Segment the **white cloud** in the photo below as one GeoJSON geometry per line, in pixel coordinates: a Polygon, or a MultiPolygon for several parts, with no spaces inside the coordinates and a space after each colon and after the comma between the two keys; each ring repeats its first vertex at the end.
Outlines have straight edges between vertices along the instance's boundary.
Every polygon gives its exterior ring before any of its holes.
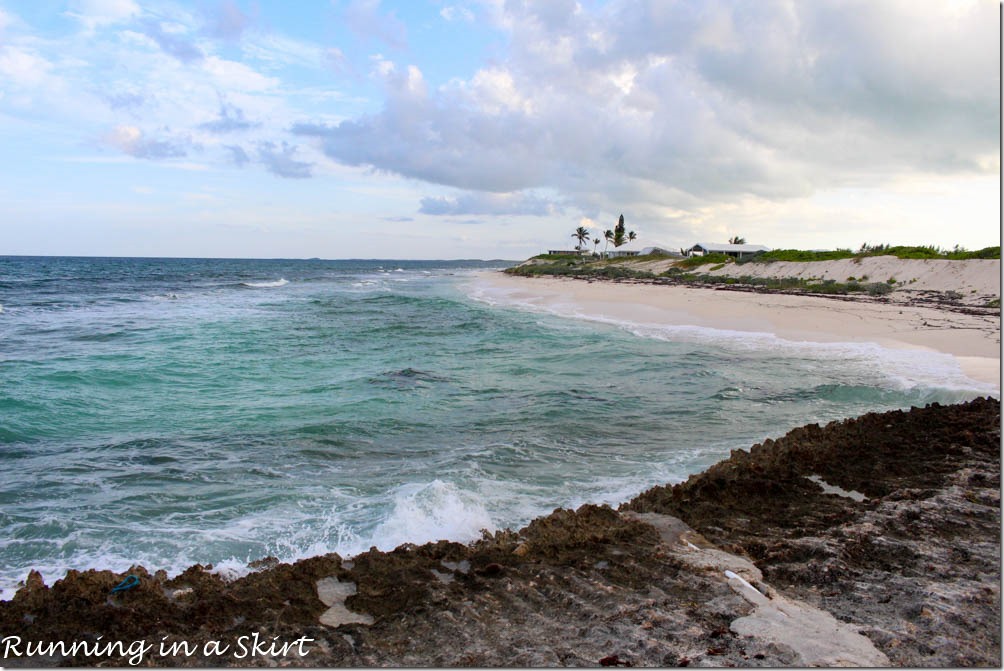
{"type": "Polygon", "coordinates": [[[511,73],[506,69],[494,67],[489,67],[478,71],[472,79],[469,86],[470,94],[484,112],[491,114],[500,114],[506,112],[519,112],[527,114],[532,114],[534,110],[532,100],[518,91],[511,73]]]}
{"type": "Polygon", "coordinates": [[[89,30],[127,20],[140,13],[140,7],[132,0],[75,0],[70,4],[71,9],[66,14],[76,19],[89,30]]]}
{"type": "Polygon", "coordinates": [[[396,49],[403,49],[407,47],[407,30],[405,24],[398,19],[393,11],[385,13],[381,13],[380,0],[352,0],[344,12],[344,20],[353,32],[362,38],[377,39],[396,49]]]}
{"type": "Polygon", "coordinates": [[[440,11],[440,16],[447,21],[454,22],[454,21],[473,22],[475,19],[474,13],[467,7],[459,5],[449,5],[443,7],[440,11]]]}
{"type": "Polygon", "coordinates": [[[399,188],[391,213],[451,227],[469,218],[521,226],[524,239],[547,226],[574,226],[581,219],[604,231],[623,210],[634,228],[668,244],[701,228],[748,236],[828,207],[824,194],[849,194],[922,180],[999,174],[999,91],[997,14],[984,3],[916,3],[819,0],[809,3],[767,0],[750,3],[624,0],[595,3],[488,0],[436,3],[415,31],[460,29],[473,13],[504,31],[482,64],[447,63],[407,45],[407,28],[376,0],[340,2],[358,39],[323,43],[275,33],[228,0],[182,5],[167,0],[70,3],[76,25],[27,26],[14,15],[0,10],[0,114],[46,136],[55,155],[99,137],[117,152],[104,161],[146,159],[158,167],[205,169],[180,157],[201,155],[228,167],[245,166],[242,180],[317,176],[342,186],[346,180],[365,180],[385,208],[387,188],[399,188]]]}
{"type": "Polygon", "coordinates": [[[478,215],[541,216],[554,215],[562,212],[562,206],[550,199],[527,193],[509,193],[505,194],[489,193],[466,193],[458,197],[427,197],[422,199],[419,212],[423,214],[436,215],[478,215]]]}
{"type": "Polygon", "coordinates": [[[232,0],[223,0],[210,17],[209,26],[209,32],[215,36],[228,40],[235,40],[239,39],[252,22],[252,18],[242,12],[239,6],[232,0]]]}
{"type": "Polygon", "coordinates": [[[11,46],[0,47],[0,79],[6,79],[9,83],[28,88],[40,87],[49,80],[52,69],[52,63],[37,54],[27,50],[11,46]]]}
{"type": "Polygon", "coordinates": [[[325,48],[320,45],[274,33],[256,33],[251,37],[244,39],[241,45],[242,52],[247,57],[261,62],[270,68],[277,69],[291,65],[317,69],[327,64],[326,59],[330,50],[325,48]]]}
{"type": "Polygon", "coordinates": [[[102,138],[105,144],[112,146],[127,154],[136,158],[151,159],[161,159],[186,156],[188,143],[184,141],[156,139],[146,136],[139,128],[129,125],[118,125],[102,138]]]}
{"type": "MultiPolygon", "coordinates": [[[[510,35],[510,56],[435,91],[424,91],[389,61],[377,58],[377,70],[389,83],[383,111],[333,125],[299,124],[293,131],[319,138],[328,157],[347,165],[362,166],[461,189],[502,193],[535,188],[554,188],[586,214],[616,212],[627,202],[643,217],[675,225],[710,204],[799,199],[834,187],[875,186],[913,174],[978,174],[999,163],[999,39],[996,7],[989,3],[960,8],[902,2],[762,2],[731,5],[701,2],[615,1],[588,13],[571,1],[547,3],[501,2],[487,9],[510,35]]],[[[450,210],[451,204],[431,201],[428,206],[450,210]]]]}
{"type": "Polygon", "coordinates": [[[203,68],[211,77],[211,81],[222,88],[228,90],[248,92],[266,92],[277,87],[281,81],[277,78],[263,75],[245,64],[230,60],[223,59],[215,56],[209,56],[203,63],[203,68]]]}
{"type": "Polygon", "coordinates": [[[15,23],[15,18],[11,13],[7,12],[0,8],[0,35],[9,27],[15,23]]]}

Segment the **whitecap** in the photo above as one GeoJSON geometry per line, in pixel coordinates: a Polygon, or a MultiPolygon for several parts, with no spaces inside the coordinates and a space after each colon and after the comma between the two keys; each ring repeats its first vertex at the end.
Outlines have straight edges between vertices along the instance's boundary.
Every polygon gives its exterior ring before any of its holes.
{"type": "Polygon", "coordinates": [[[398,488],[394,495],[394,506],[389,516],[377,526],[373,533],[371,544],[381,549],[390,550],[404,543],[418,544],[446,539],[464,542],[479,539],[483,528],[493,532],[496,528],[481,498],[473,492],[464,490],[454,484],[437,479],[427,484],[409,484],[398,488]]]}
{"type": "Polygon", "coordinates": [[[283,286],[289,283],[285,278],[278,279],[280,280],[263,282],[241,282],[243,286],[254,288],[274,288],[283,286]]]}

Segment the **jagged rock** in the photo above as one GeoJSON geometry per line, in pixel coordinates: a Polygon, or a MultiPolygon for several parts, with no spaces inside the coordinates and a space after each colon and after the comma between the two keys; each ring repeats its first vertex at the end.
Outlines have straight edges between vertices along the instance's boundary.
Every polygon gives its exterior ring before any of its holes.
{"type": "MultiPolygon", "coordinates": [[[[653,488],[616,510],[604,505],[554,511],[518,531],[500,531],[468,546],[445,541],[384,552],[370,550],[345,563],[336,554],[267,567],[230,583],[197,564],[174,578],[133,566],[140,585],[112,597],[108,592],[127,575],[103,571],[72,571],[49,587],[33,573],[11,601],[0,602],[0,632],[27,640],[55,640],[188,641],[196,652],[149,656],[143,663],[166,666],[595,666],[603,660],[613,666],[779,666],[812,663],[881,663],[881,657],[832,658],[797,645],[834,642],[847,632],[864,637],[895,666],[997,666],[1000,661],[1000,403],[993,399],[876,414],[820,427],[813,424],[741,452],[676,486],[653,488]],[[280,645],[303,639],[304,651],[241,658],[202,647],[214,641],[232,645],[251,635],[280,645]],[[817,626],[794,643],[773,631],[771,606],[802,614],[817,626]],[[345,621],[334,628],[320,623],[321,615],[338,602],[351,614],[372,616],[372,624],[345,621]],[[861,492],[863,501],[827,492],[811,476],[847,492],[861,492]]],[[[129,665],[126,657],[5,658],[1,665],[129,665]]]]}

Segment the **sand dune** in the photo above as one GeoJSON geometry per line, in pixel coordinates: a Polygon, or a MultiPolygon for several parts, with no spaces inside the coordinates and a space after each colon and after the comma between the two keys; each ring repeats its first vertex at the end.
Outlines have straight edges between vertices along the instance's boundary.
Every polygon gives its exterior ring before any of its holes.
{"type": "MultiPolygon", "coordinates": [[[[902,259],[892,256],[876,256],[830,261],[755,263],[728,263],[719,269],[715,263],[688,270],[694,273],[725,277],[788,278],[831,280],[842,283],[854,280],[862,282],[887,282],[895,279],[893,285],[898,291],[891,296],[899,301],[919,291],[958,292],[964,302],[981,306],[1001,295],[1001,263],[999,259],[948,260],[936,259],[902,259]]],[[[667,259],[632,263],[630,267],[657,273],[663,272],[674,265],[679,259],[667,259]]]]}
{"type": "Polygon", "coordinates": [[[790,277],[810,278],[846,282],[853,278],[860,281],[877,282],[895,281],[894,286],[901,291],[953,291],[963,294],[964,298],[979,298],[984,304],[987,299],[999,297],[1001,288],[1000,260],[973,260],[957,261],[933,259],[900,259],[890,255],[817,262],[789,262],[729,264],[708,274],[737,277],[743,276],[783,278],[790,277]]]}

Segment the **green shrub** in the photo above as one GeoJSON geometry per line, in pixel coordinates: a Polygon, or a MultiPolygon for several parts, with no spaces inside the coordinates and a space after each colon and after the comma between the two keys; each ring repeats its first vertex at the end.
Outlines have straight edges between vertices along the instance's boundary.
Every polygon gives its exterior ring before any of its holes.
{"type": "Polygon", "coordinates": [[[864,286],[869,295],[874,296],[882,296],[892,292],[893,288],[889,284],[883,283],[871,283],[864,286]]]}
{"type": "Polygon", "coordinates": [[[993,246],[974,251],[970,251],[957,247],[953,250],[945,251],[933,245],[915,246],[864,245],[857,253],[847,249],[840,249],[832,251],[815,251],[791,249],[782,249],[763,252],[739,261],[739,263],[753,262],[766,263],[777,261],[808,262],[852,258],[856,261],[869,256],[891,255],[903,259],[944,259],[955,260],[978,259],[1000,259],[1000,246],[993,246]]]}
{"type": "Polygon", "coordinates": [[[954,250],[946,253],[946,258],[954,260],[979,259],[1000,259],[1000,246],[993,246],[974,251],[970,251],[963,249],[954,250]]]}
{"type": "Polygon", "coordinates": [[[901,259],[932,259],[945,258],[942,252],[936,246],[892,246],[884,250],[866,253],[870,256],[881,255],[891,255],[901,259]]]}
{"type": "Polygon", "coordinates": [[[586,258],[582,256],[573,254],[542,254],[532,257],[532,259],[546,260],[550,261],[569,260],[577,261],[586,258]]]}
{"type": "Polygon", "coordinates": [[[836,260],[855,257],[855,254],[849,250],[843,249],[832,251],[815,251],[791,249],[783,249],[769,251],[758,254],[750,260],[754,262],[759,262],[768,263],[776,261],[806,262],[817,261],[836,260]]]}
{"type": "Polygon", "coordinates": [[[676,267],[689,268],[693,268],[709,264],[724,264],[732,260],[727,254],[716,253],[702,256],[692,256],[676,263],[676,267]]]}

